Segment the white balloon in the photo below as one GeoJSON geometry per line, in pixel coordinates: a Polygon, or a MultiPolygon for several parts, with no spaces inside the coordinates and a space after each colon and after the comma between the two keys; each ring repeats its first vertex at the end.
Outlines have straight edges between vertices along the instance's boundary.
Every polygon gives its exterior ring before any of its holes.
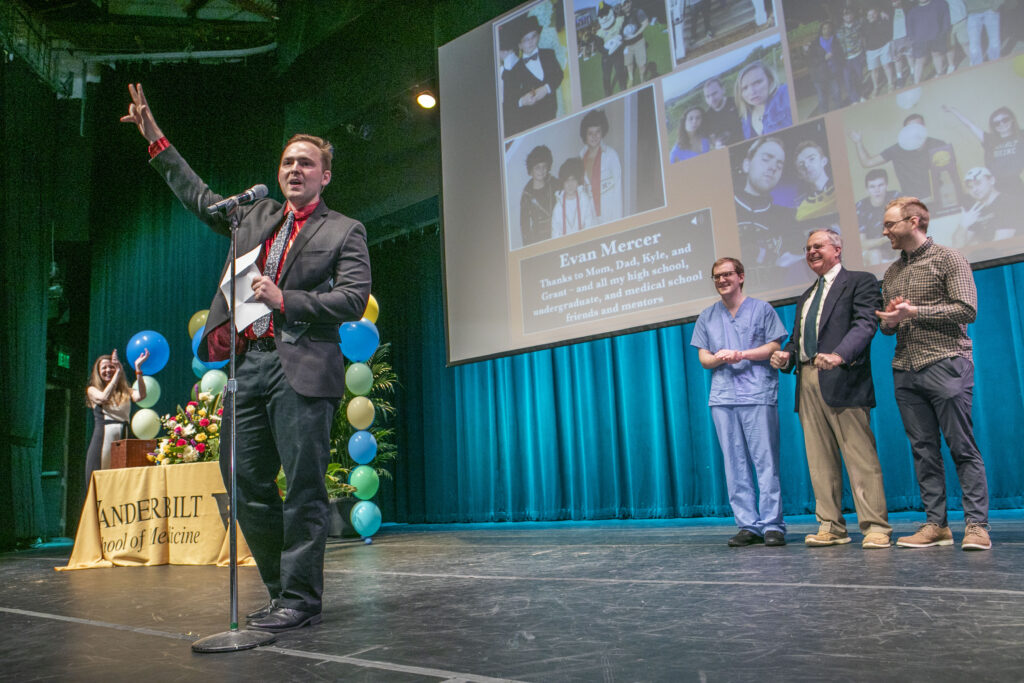
{"type": "Polygon", "coordinates": [[[908,110],[914,107],[920,100],[922,92],[920,87],[901,92],[897,97],[896,100],[899,107],[905,110],[908,110]]]}
{"type": "Polygon", "coordinates": [[[921,124],[916,122],[912,122],[903,127],[898,134],[897,139],[898,145],[903,149],[909,151],[914,151],[920,149],[924,144],[927,138],[927,129],[921,124]]]}
{"type": "Polygon", "coordinates": [[[131,423],[132,431],[137,438],[145,440],[153,439],[159,433],[160,427],[160,420],[158,414],[151,409],[147,408],[138,411],[132,418],[131,423]]]}

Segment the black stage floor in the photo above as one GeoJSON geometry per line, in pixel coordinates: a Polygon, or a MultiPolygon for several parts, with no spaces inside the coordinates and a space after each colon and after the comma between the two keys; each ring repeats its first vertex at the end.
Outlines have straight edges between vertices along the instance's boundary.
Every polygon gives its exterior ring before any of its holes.
{"type": "MultiPolygon", "coordinates": [[[[858,543],[828,548],[805,548],[801,536],[816,529],[811,517],[790,518],[787,548],[727,548],[724,540],[735,531],[724,523],[685,520],[539,524],[386,526],[371,546],[358,542],[332,543],[328,548],[324,623],[280,636],[275,644],[246,652],[194,655],[191,641],[228,628],[228,570],[209,567],[124,568],[55,572],[52,566],[64,564],[70,549],[44,549],[0,555],[0,679],[22,681],[395,681],[966,681],[1021,681],[1024,672],[1024,511],[993,515],[993,551],[967,553],[955,547],[863,551],[858,543]]],[[[240,613],[256,608],[264,599],[255,569],[239,569],[240,613]]],[[[912,532],[921,513],[893,515],[898,533],[912,532]]],[[[958,541],[962,533],[962,517],[950,521],[958,541]]]]}

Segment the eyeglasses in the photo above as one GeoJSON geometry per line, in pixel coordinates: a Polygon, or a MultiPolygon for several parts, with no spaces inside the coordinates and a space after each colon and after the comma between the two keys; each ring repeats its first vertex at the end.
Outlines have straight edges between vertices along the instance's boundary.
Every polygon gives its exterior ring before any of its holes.
{"type": "Polygon", "coordinates": [[[736,275],[736,271],[730,271],[711,275],[712,279],[717,282],[717,281],[736,275]]]}
{"type": "Polygon", "coordinates": [[[888,230],[898,224],[913,218],[911,215],[910,217],[906,217],[902,218],[897,221],[884,221],[882,224],[884,230],[888,230]]]}
{"type": "Polygon", "coordinates": [[[1010,117],[1003,116],[993,119],[993,125],[1002,125],[1011,123],[1012,119],[1010,117]]]}

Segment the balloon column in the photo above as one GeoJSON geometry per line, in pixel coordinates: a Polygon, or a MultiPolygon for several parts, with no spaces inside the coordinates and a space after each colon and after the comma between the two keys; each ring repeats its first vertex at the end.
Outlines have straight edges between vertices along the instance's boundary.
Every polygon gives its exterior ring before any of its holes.
{"type": "MultiPolygon", "coordinates": [[[[170,351],[166,338],[159,333],[151,330],[145,330],[137,333],[131,337],[127,344],[125,358],[132,367],[144,351],[148,350],[150,356],[139,366],[145,378],[146,396],[138,402],[140,409],[132,418],[130,423],[132,432],[136,438],[148,440],[154,438],[160,431],[160,420],[158,415],[152,408],[161,397],[161,388],[159,382],[152,376],[166,366],[170,351]]],[[[133,390],[139,390],[138,379],[133,385],[133,390]]]]}
{"type": "Polygon", "coordinates": [[[348,454],[358,464],[349,474],[348,483],[356,488],[355,495],[359,500],[351,510],[350,520],[353,527],[367,543],[372,543],[372,537],[379,529],[382,521],[381,510],[370,499],[377,493],[380,479],[371,464],[377,453],[377,441],[369,430],[375,418],[375,409],[372,401],[366,396],[373,386],[373,371],[365,362],[373,355],[379,344],[379,335],[375,323],[380,309],[376,300],[371,294],[364,317],[360,321],[344,323],[340,328],[341,350],[350,363],[346,373],[346,386],[353,395],[346,407],[347,419],[355,430],[348,442],[348,454]]]}

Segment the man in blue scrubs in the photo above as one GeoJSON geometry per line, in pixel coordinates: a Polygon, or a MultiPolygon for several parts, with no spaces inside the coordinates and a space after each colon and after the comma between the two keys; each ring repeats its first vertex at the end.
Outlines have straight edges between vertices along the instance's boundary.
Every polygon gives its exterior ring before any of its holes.
{"type": "Polygon", "coordinates": [[[701,366],[713,370],[709,404],[723,455],[729,498],[739,532],[728,540],[728,546],[739,547],[762,543],[769,546],[782,546],[786,543],[778,472],[780,443],[777,403],[778,373],[768,364],[772,353],[780,349],[787,332],[776,312],[767,302],[743,295],[744,267],[738,259],[723,256],[712,266],[712,278],[722,300],[702,311],[695,326],[690,345],[698,348],[701,366]]]}

